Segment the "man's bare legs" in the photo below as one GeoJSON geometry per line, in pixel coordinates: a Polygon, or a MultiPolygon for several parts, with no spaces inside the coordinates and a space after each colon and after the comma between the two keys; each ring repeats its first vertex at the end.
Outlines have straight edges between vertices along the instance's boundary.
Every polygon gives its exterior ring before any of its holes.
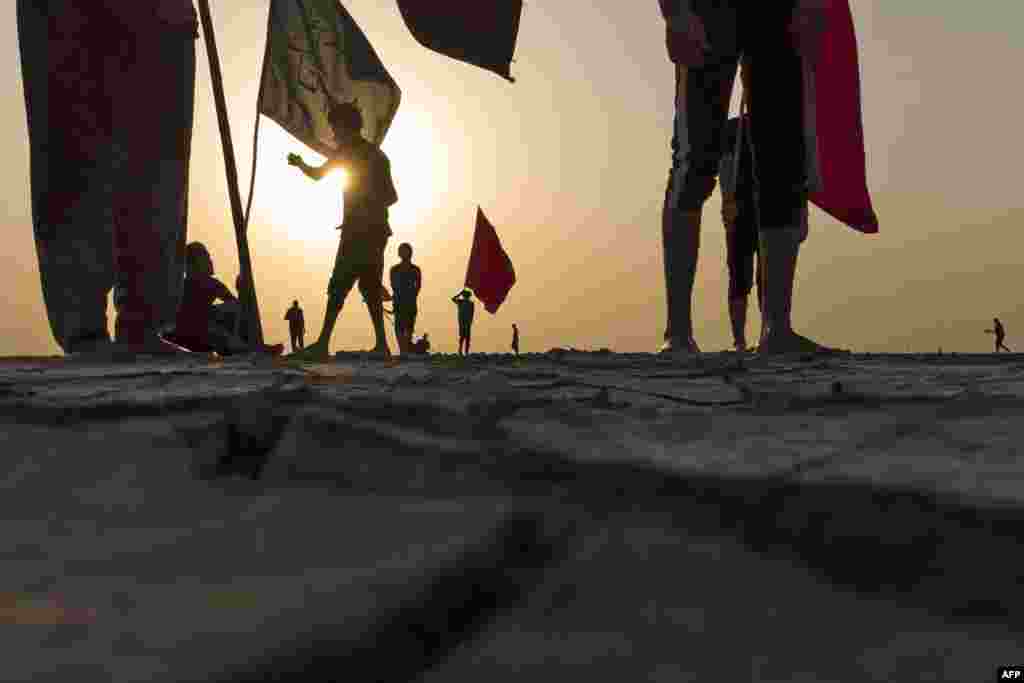
{"type": "Polygon", "coordinates": [[[804,232],[802,227],[764,230],[760,234],[760,251],[765,269],[765,329],[759,349],[760,353],[836,352],[795,332],[792,326],[791,311],[797,260],[804,232]]]}
{"type": "Polygon", "coordinates": [[[700,240],[701,211],[680,211],[672,209],[666,202],[662,212],[663,245],[667,306],[667,327],[662,352],[700,353],[693,336],[692,321],[692,293],[695,279],[700,240]]]}
{"type": "Polygon", "coordinates": [[[747,319],[748,303],[748,298],[745,296],[730,299],[728,303],[731,324],[734,342],[734,349],[737,351],[743,351],[747,350],[747,344],[745,332],[747,319]]]}
{"type": "Polygon", "coordinates": [[[361,282],[360,285],[372,323],[374,329],[375,339],[375,346],[371,353],[388,357],[392,356],[386,338],[383,310],[383,304],[378,285],[376,293],[368,288],[364,289],[365,285],[361,282]]]}

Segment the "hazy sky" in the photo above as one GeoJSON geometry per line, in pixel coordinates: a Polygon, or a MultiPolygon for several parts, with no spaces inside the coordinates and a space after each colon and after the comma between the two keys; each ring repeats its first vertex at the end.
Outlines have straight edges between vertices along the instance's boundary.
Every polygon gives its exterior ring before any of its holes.
{"type": "MultiPolygon", "coordinates": [[[[393,236],[386,254],[387,267],[397,261],[397,244],[409,240],[425,276],[417,332],[429,332],[436,351],[454,351],[457,340],[456,313],[450,298],[462,287],[478,203],[496,226],[517,271],[518,282],[496,317],[479,310],[474,327],[474,351],[507,351],[513,322],[519,323],[524,351],[543,351],[555,346],[641,351],[657,349],[665,325],[659,214],[670,159],[673,77],[663,46],[663,24],[655,0],[531,0],[524,9],[513,71],[515,84],[423,49],[410,36],[393,1],[346,0],[349,9],[404,92],[402,103],[386,142],[400,199],[392,211],[393,236]]],[[[794,318],[797,328],[825,343],[866,351],[990,350],[992,342],[983,331],[997,315],[1007,327],[1010,348],[1024,348],[1024,197],[1019,188],[1024,151],[1017,122],[1024,103],[1014,64],[1024,64],[1024,46],[1018,38],[1024,12],[1021,3],[967,3],[948,0],[852,0],[859,38],[870,186],[882,224],[879,236],[861,236],[812,208],[811,236],[801,254],[794,318]]],[[[267,341],[286,341],[285,309],[299,298],[312,337],[321,325],[327,280],[335,252],[341,201],[339,187],[309,182],[284,162],[289,150],[313,156],[264,118],[250,237],[257,288],[267,341]]],[[[30,219],[27,138],[13,1],[6,0],[0,35],[11,68],[0,73],[0,148],[10,152],[0,183],[0,215],[6,249],[0,259],[0,355],[58,353],[45,318],[30,219]]],[[[205,50],[199,40],[188,237],[208,244],[220,277],[233,288],[237,258],[205,50]]],[[[269,0],[223,0],[212,3],[243,192],[247,186],[257,90],[269,0]]],[[[708,351],[730,347],[724,238],[717,191],[706,207],[694,308],[696,340],[708,351]]],[[[353,292],[339,321],[332,348],[370,348],[371,327],[360,296],[353,292]]]]}

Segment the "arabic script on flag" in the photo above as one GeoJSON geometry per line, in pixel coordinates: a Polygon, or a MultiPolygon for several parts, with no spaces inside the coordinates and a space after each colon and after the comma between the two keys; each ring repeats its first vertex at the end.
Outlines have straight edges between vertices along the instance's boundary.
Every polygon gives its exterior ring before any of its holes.
{"type": "Polygon", "coordinates": [[[397,85],[352,17],[337,0],[271,0],[267,50],[258,111],[273,120],[302,142],[325,156],[330,156],[335,147],[334,135],[327,121],[327,113],[331,102],[352,102],[360,109],[364,119],[363,137],[377,145],[382,142],[399,106],[401,94],[397,85]]]}

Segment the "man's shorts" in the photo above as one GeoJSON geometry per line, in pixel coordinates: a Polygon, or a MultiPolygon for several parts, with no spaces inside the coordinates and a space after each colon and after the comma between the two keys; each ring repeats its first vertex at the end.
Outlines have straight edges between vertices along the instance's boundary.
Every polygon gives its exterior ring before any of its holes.
{"type": "Polygon", "coordinates": [[[331,277],[328,286],[328,292],[342,300],[347,296],[354,284],[358,281],[360,290],[368,302],[375,298],[379,299],[384,267],[384,251],[391,232],[386,223],[382,226],[347,226],[343,229],[331,277]]]}
{"type": "Polygon", "coordinates": [[[705,65],[699,68],[676,67],[676,111],[672,144],[673,158],[665,198],[667,208],[682,211],[699,211],[714,189],[724,130],[740,55],[750,59],[749,96],[760,199],[760,228],[770,230],[798,226],[807,198],[807,177],[803,102],[804,67],[791,42],[788,30],[794,0],[695,0],[694,9],[705,24],[712,49],[705,65]]]}
{"type": "Polygon", "coordinates": [[[415,327],[415,322],[417,317],[418,311],[416,307],[406,307],[394,306],[394,321],[396,332],[400,334],[402,333],[413,334],[415,327]]]}

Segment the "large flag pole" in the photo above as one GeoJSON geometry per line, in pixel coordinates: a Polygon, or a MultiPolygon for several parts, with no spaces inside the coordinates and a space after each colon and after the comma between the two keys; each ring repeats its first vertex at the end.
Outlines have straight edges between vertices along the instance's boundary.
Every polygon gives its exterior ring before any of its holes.
{"type": "Polygon", "coordinates": [[[208,0],[198,0],[204,38],[209,60],[210,72],[224,155],[229,195],[236,236],[242,282],[238,293],[242,309],[242,323],[249,343],[263,344],[263,336],[243,212],[238,183],[238,176],[225,100],[221,68],[215,40],[212,17],[208,0]]]}

